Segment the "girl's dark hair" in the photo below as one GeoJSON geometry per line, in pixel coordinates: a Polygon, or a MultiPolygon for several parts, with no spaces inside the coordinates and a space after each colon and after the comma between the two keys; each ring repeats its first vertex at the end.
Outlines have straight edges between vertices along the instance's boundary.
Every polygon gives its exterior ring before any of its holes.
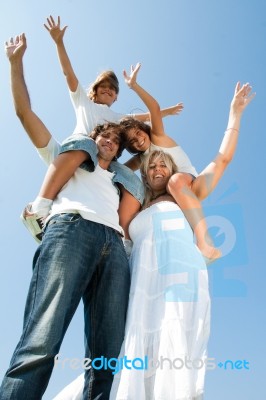
{"type": "Polygon", "coordinates": [[[120,125],[123,130],[124,130],[125,134],[125,147],[127,151],[133,155],[143,153],[133,148],[133,147],[130,143],[130,141],[127,134],[129,130],[134,129],[138,129],[143,131],[148,134],[149,138],[151,135],[151,127],[147,124],[141,121],[137,120],[132,117],[128,117],[121,120],[120,125]]]}
{"type": "Polygon", "coordinates": [[[115,160],[120,157],[122,153],[125,148],[126,137],[124,131],[119,124],[108,122],[109,123],[101,124],[97,125],[90,134],[89,137],[91,137],[95,141],[97,137],[101,135],[106,131],[115,133],[119,139],[119,146],[117,154],[115,158],[113,159],[115,160]]]}

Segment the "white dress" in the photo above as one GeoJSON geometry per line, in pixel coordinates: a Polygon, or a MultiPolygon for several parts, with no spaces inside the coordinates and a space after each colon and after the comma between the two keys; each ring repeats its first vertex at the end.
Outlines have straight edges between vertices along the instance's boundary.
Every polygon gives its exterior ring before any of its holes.
{"type": "Polygon", "coordinates": [[[208,275],[203,257],[193,242],[193,235],[190,227],[181,210],[175,203],[163,201],[152,206],[139,213],[130,226],[130,235],[134,244],[131,257],[132,277],[126,328],[124,341],[119,358],[126,356],[129,361],[139,357],[139,362],[134,362],[137,367],[146,367],[140,360],[148,359],[148,369],[129,369],[125,367],[115,376],[109,400],[198,400],[203,398],[205,367],[204,363],[207,357],[207,344],[209,335],[210,319],[210,303],[208,283],[208,275]]]}
{"type": "MultiPolygon", "coordinates": [[[[134,244],[130,260],[132,277],[126,327],[124,340],[119,357],[120,361],[126,357],[127,363],[121,363],[121,370],[115,375],[109,400],[203,400],[205,367],[210,324],[210,304],[207,269],[202,256],[193,241],[193,233],[180,208],[173,202],[164,201],[155,204],[139,213],[130,224],[130,235],[134,244]]],[[[81,399],[83,379],[81,376],[56,397],[56,400],[81,399]]]]}

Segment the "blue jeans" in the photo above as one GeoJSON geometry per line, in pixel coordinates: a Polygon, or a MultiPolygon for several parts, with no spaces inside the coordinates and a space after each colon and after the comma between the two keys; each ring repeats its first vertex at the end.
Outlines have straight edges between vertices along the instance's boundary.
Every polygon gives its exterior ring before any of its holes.
{"type": "MultiPolygon", "coordinates": [[[[36,253],[33,261],[34,269],[26,304],[24,319],[23,332],[1,386],[0,393],[0,400],[37,400],[42,398],[49,381],[54,365],[54,357],[58,354],[64,335],[81,299],[84,303],[86,356],[92,359],[103,356],[108,358],[117,357],[123,340],[130,280],[128,263],[121,238],[115,230],[100,224],[85,220],[78,214],[61,214],[53,217],[49,222],[44,234],[42,243],[36,253]]],[[[108,400],[113,376],[111,370],[87,370],[84,394],[84,399],[95,399],[108,400]]]]}

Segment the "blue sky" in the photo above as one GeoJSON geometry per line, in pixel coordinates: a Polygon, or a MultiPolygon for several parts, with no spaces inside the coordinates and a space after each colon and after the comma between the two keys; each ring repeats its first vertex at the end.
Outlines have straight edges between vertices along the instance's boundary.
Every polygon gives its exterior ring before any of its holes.
{"type": "MultiPolygon", "coordinates": [[[[181,116],[165,119],[166,130],[184,148],[199,171],[213,158],[217,151],[226,126],[230,102],[236,81],[250,82],[257,94],[243,116],[238,148],[235,157],[216,190],[204,203],[206,215],[219,217],[220,225],[211,229],[216,242],[230,250],[226,257],[209,268],[212,301],[212,325],[209,346],[209,357],[215,358],[216,362],[247,360],[250,369],[217,368],[206,375],[206,400],[242,399],[265,398],[266,392],[264,381],[265,331],[265,318],[263,295],[266,277],[264,255],[265,222],[263,181],[264,177],[265,114],[266,28],[266,5],[264,0],[200,0],[138,0],[128,3],[121,0],[63,0],[39,2],[31,0],[15,1],[9,6],[5,1],[1,6],[0,40],[2,44],[11,36],[25,31],[29,46],[25,57],[25,74],[33,107],[57,139],[61,140],[71,134],[75,124],[75,119],[65,83],[58,63],[55,47],[43,25],[47,16],[61,15],[62,24],[68,25],[65,41],[73,66],[82,85],[86,88],[103,69],[113,69],[120,79],[120,93],[118,102],[113,106],[113,110],[126,113],[145,109],[134,93],[123,83],[122,70],[139,61],[143,64],[139,76],[139,82],[157,98],[163,108],[183,100],[185,108],[181,116]]],[[[31,274],[31,264],[36,244],[19,220],[20,211],[37,193],[46,170],[15,116],[9,84],[9,65],[3,50],[0,54],[0,85],[1,89],[0,112],[1,141],[0,180],[1,184],[0,201],[1,208],[0,247],[1,268],[0,301],[1,328],[0,333],[0,375],[3,376],[21,332],[24,305],[31,274]]],[[[62,357],[83,358],[83,315],[80,307],[69,329],[60,352],[62,357]]],[[[55,370],[43,400],[49,400],[67,383],[82,371],[67,368],[55,370]]],[[[125,153],[121,160],[128,159],[125,153]]]]}

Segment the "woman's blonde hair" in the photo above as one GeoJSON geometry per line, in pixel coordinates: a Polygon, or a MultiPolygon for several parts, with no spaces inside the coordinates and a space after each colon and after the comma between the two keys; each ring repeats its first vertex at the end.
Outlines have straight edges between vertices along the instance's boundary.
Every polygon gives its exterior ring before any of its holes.
{"type": "Polygon", "coordinates": [[[153,192],[149,185],[147,181],[147,173],[151,162],[154,162],[160,159],[163,161],[170,172],[170,176],[171,176],[177,172],[178,172],[178,168],[170,154],[165,152],[161,150],[154,150],[146,156],[145,157],[140,167],[140,171],[142,179],[144,186],[145,197],[144,201],[143,206],[142,208],[146,208],[149,204],[153,196],[153,192]]]}

